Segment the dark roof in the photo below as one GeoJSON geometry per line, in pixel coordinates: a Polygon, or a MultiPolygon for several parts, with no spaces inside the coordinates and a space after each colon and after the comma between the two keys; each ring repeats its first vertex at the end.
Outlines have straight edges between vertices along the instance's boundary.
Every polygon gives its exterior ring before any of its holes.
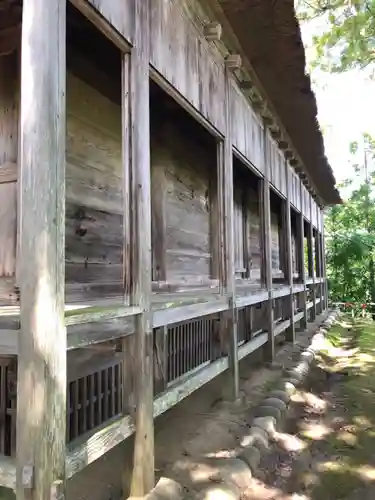
{"type": "Polygon", "coordinates": [[[324,204],[329,205],[341,203],[341,198],[335,186],[335,178],[325,155],[323,139],[317,119],[317,108],[316,99],[311,87],[310,77],[305,73],[306,65],[305,53],[299,24],[296,18],[293,0],[219,0],[220,5],[246,56],[258,77],[264,90],[274,107],[287,132],[324,204]]]}

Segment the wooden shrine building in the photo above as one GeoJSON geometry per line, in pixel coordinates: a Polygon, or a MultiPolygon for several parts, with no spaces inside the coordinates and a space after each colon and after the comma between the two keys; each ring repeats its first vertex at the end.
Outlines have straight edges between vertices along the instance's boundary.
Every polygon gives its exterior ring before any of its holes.
{"type": "Polygon", "coordinates": [[[65,498],[65,482],[134,433],[134,459],[130,494],[140,497],[154,487],[154,419],[225,370],[236,400],[239,389],[238,362],[259,348],[272,361],[279,338],[294,342],[296,328],[303,329],[327,308],[323,219],[323,208],[340,202],[317,122],[316,103],[305,68],[305,55],[291,0],[0,0],[0,485],[16,490],[17,499],[41,500],[65,498]]]}

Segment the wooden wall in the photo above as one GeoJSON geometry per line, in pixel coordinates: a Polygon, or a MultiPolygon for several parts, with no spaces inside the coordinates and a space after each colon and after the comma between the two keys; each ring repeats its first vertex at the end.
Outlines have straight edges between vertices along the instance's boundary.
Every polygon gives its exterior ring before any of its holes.
{"type": "MultiPolygon", "coordinates": [[[[169,284],[197,284],[208,283],[212,277],[212,250],[211,246],[212,230],[211,226],[212,210],[212,192],[215,188],[216,168],[216,145],[214,140],[199,141],[199,130],[190,129],[187,123],[167,111],[159,110],[152,113],[151,128],[151,170],[152,182],[160,182],[157,189],[152,189],[152,212],[158,210],[164,221],[159,221],[159,226],[153,224],[153,248],[161,244],[161,239],[165,238],[165,274],[164,279],[169,284]]],[[[158,281],[155,270],[158,265],[154,263],[154,281],[158,281]]]]}
{"type": "Polygon", "coordinates": [[[19,83],[17,67],[17,54],[0,57],[0,305],[10,305],[16,302],[15,286],[17,232],[17,175],[18,137],[18,99],[19,83]]]}
{"type": "Polygon", "coordinates": [[[66,303],[75,302],[114,296],[120,296],[123,292],[123,272],[122,268],[123,242],[123,214],[121,127],[121,106],[113,102],[72,74],[68,72],[67,83],[67,126],[66,161],[66,303]]]}
{"type": "Polygon", "coordinates": [[[151,64],[197,109],[222,133],[225,129],[224,115],[222,105],[224,101],[224,69],[223,62],[216,59],[209,43],[204,39],[199,37],[198,32],[186,14],[181,3],[174,0],[151,1],[151,38],[150,54],[151,64]]]}
{"type": "Polygon", "coordinates": [[[286,196],[286,179],[285,160],[284,156],[282,152],[278,147],[276,141],[273,140],[269,132],[266,135],[266,143],[265,147],[267,148],[266,159],[267,157],[270,167],[270,183],[281,195],[286,196]]]}
{"type": "MultiPolygon", "coordinates": [[[[103,0],[88,0],[100,13],[105,19],[107,19],[126,40],[131,43],[134,41],[134,29],[135,7],[135,0],[111,0],[110,2],[103,0]]],[[[73,0],[73,4],[77,1],[73,0]]]]}
{"type": "Polygon", "coordinates": [[[246,158],[248,159],[259,172],[264,173],[263,135],[263,127],[261,121],[252,109],[249,102],[239,88],[237,84],[233,81],[231,87],[230,100],[231,98],[231,114],[232,122],[231,126],[233,146],[246,158]]]}
{"type": "Polygon", "coordinates": [[[244,181],[242,184],[237,180],[235,181],[234,198],[234,250],[236,278],[244,278],[248,279],[250,283],[259,283],[261,278],[261,235],[260,231],[259,198],[257,189],[244,181]],[[242,190],[240,185],[245,186],[242,190]]]}
{"type": "Polygon", "coordinates": [[[291,167],[288,164],[289,194],[290,198],[290,202],[299,212],[301,209],[301,180],[291,167]]]}

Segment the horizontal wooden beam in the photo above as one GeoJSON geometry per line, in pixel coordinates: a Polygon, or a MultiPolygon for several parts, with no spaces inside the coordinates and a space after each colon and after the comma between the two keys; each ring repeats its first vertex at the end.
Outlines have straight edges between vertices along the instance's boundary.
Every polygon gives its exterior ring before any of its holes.
{"type": "Polygon", "coordinates": [[[136,315],[142,312],[140,307],[134,306],[126,307],[128,306],[109,306],[107,307],[93,306],[91,307],[74,309],[69,311],[68,309],[65,313],[65,326],[71,326],[89,323],[104,321],[117,318],[123,318],[136,315]]]}
{"type": "Polygon", "coordinates": [[[240,360],[244,358],[255,351],[260,348],[267,343],[268,339],[268,334],[266,333],[261,333],[240,347],[239,346],[238,353],[238,360],[240,360]]]}
{"type": "Polygon", "coordinates": [[[242,296],[236,296],[235,303],[236,303],[236,307],[239,308],[248,306],[253,305],[267,301],[269,297],[269,292],[266,290],[263,290],[256,292],[242,296]]]}
{"type": "Polygon", "coordinates": [[[271,295],[272,299],[274,299],[286,296],[291,294],[292,293],[291,288],[289,285],[286,285],[279,288],[273,288],[272,291],[271,295]]]}
{"type": "Polygon", "coordinates": [[[67,480],[75,474],[89,465],[119,444],[134,433],[135,428],[131,417],[128,415],[106,423],[99,429],[82,436],[78,439],[72,442],[67,448],[66,468],[67,480]]]}
{"type": "Polygon", "coordinates": [[[218,313],[227,310],[229,306],[229,301],[225,298],[222,298],[202,303],[194,304],[181,307],[176,307],[164,309],[154,311],[153,320],[153,326],[154,328],[180,322],[207,315],[218,313]]]}
{"type": "Polygon", "coordinates": [[[291,324],[291,320],[289,319],[276,324],[275,323],[274,330],[274,335],[275,337],[279,335],[289,328],[291,324]]]}
{"type": "Polygon", "coordinates": [[[300,311],[302,312],[295,313],[294,316],[294,322],[296,323],[303,319],[304,315],[304,311],[300,311]]]}
{"type": "MultiPolygon", "coordinates": [[[[86,467],[119,444],[134,433],[135,428],[131,417],[128,415],[105,424],[100,429],[85,435],[76,440],[69,445],[67,451],[66,470],[67,478],[71,478],[72,476],[86,467]]],[[[154,400],[154,418],[162,414],[224,371],[228,368],[228,358],[222,358],[197,372],[182,383],[176,385],[154,400]]]]}

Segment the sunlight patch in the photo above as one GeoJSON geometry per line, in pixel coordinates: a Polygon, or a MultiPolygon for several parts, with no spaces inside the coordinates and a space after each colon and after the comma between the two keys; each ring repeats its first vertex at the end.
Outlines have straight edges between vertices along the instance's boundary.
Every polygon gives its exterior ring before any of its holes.
{"type": "Polygon", "coordinates": [[[364,466],[359,467],[356,471],[359,476],[364,480],[369,481],[375,481],[375,468],[368,465],[364,465],[364,466]]]}
{"type": "Polygon", "coordinates": [[[278,445],[287,451],[292,452],[298,452],[307,448],[307,444],[296,436],[291,435],[286,433],[277,433],[274,438],[278,445]]]}
{"type": "Polygon", "coordinates": [[[334,431],[326,426],[326,425],[318,423],[304,423],[301,430],[301,434],[305,437],[312,440],[323,440],[334,431]]]}

